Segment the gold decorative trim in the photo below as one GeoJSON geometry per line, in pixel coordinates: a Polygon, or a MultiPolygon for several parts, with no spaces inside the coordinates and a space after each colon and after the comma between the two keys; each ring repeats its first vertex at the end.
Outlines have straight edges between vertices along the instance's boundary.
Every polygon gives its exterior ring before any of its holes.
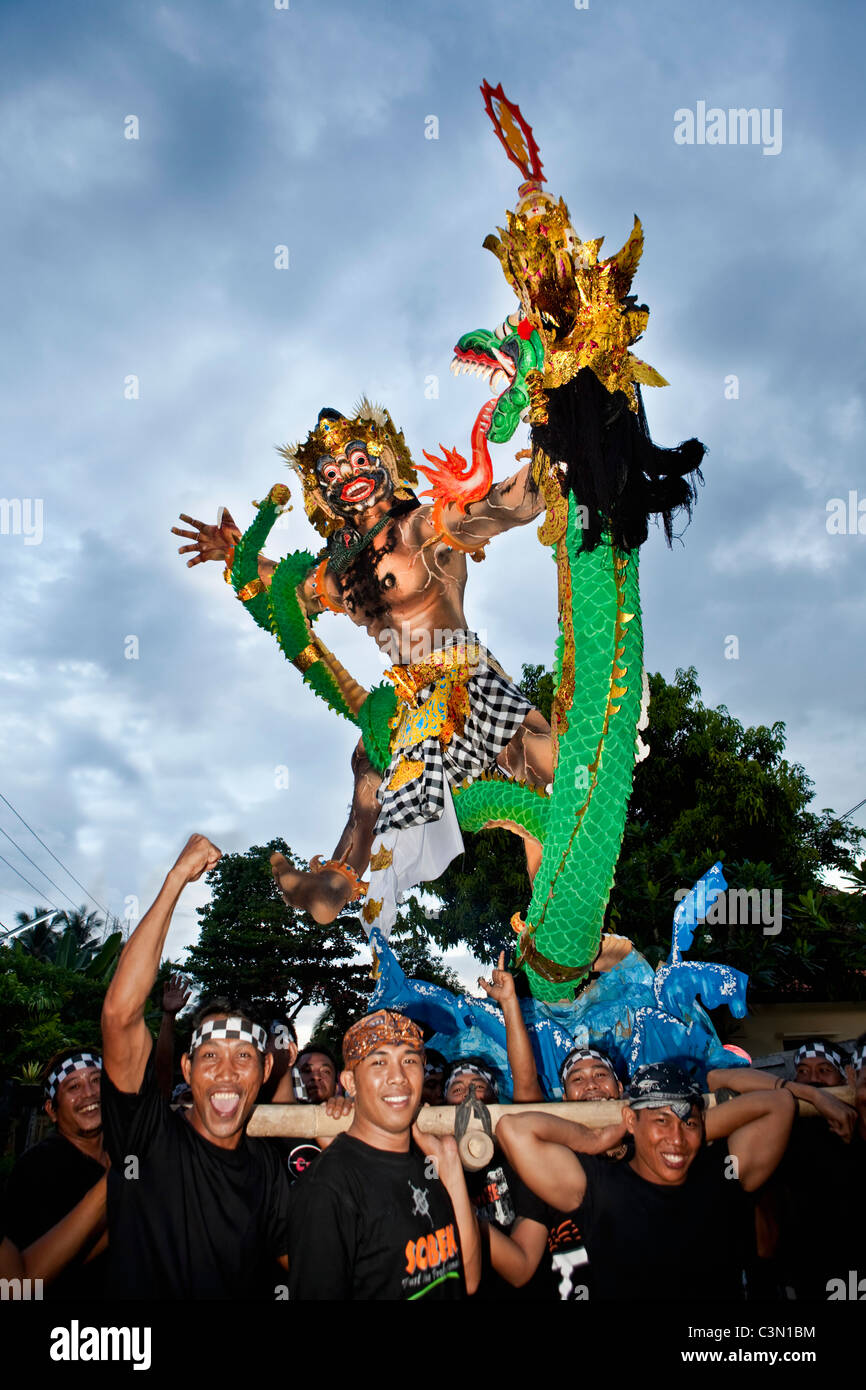
{"type": "Polygon", "coordinates": [[[302,672],[306,672],[312,666],[322,658],[315,644],[311,643],[305,648],[293,659],[292,664],[302,672]]]}
{"type": "Polygon", "coordinates": [[[388,790],[397,790],[417,778],[424,770],[423,760],[412,760],[404,758],[398,765],[388,784],[388,790]]]}
{"type": "Polygon", "coordinates": [[[392,863],[393,855],[392,851],[383,847],[378,850],[371,856],[370,865],[370,872],[376,872],[381,871],[391,867],[392,863]]]}

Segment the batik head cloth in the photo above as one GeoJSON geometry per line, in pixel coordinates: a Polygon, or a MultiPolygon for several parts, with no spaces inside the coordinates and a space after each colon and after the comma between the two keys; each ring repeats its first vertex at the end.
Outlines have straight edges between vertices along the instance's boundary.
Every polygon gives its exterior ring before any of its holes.
{"type": "Polygon", "coordinates": [[[364,1017],[351,1026],[343,1038],[343,1054],[345,1066],[351,1070],[371,1053],[381,1047],[391,1045],[406,1045],[422,1052],[424,1046],[422,1032],[419,1025],[405,1015],[388,1010],[381,1010],[364,1017]]]}
{"type": "Polygon", "coordinates": [[[603,1062],[615,1077],[614,1067],[609,1058],[597,1049],[591,1047],[579,1046],[574,1048],[568,1053],[560,1069],[560,1084],[564,1088],[569,1074],[577,1063],[586,1059],[592,1059],[603,1062]]]}
{"type": "Polygon", "coordinates": [[[67,1077],[75,1071],[81,1071],[93,1068],[102,1069],[102,1059],[89,1052],[79,1051],[70,1054],[59,1062],[52,1070],[45,1082],[45,1094],[48,1099],[53,1100],[60,1085],[67,1077]]]}
{"type": "Polygon", "coordinates": [[[845,1063],[841,1053],[830,1045],[821,1041],[807,1041],[799,1049],[795,1055],[794,1062],[796,1066],[806,1059],[826,1059],[841,1072],[843,1072],[845,1063]]]}
{"type": "Polygon", "coordinates": [[[866,1064],[866,1042],[858,1048],[855,1048],[851,1057],[851,1062],[855,1076],[856,1077],[860,1071],[866,1064]]]}
{"type": "Polygon", "coordinates": [[[192,1034],[189,1050],[191,1055],[206,1039],[241,1041],[252,1043],[261,1052],[265,1052],[267,1043],[267,1034],[264,1028],[239,1015],[229,1016],[208,1016],[192,1034]]]}
{"type": "Polygon", "coordinates": [[[682,1120],[688,1117],[693,1106],[703,1109],[703,1096],[697,1083],[681,1068],[672,1064],[662,1063],[643,1066],[636,1071],[625,1091],[625,1098],[632,1109],[651,1108],[670,1108],[677,1117],[682,1120]]]}
{"type": "Polygon", "coordinates": [[[443,1081],[443,1094],[446,1094],[454,1079],[459,1075],[467,1073],[476,1075],[486,1081],[495,1094],[498,1090],[497,1083],[494,1072],[476,1061],[463,1061],[459,1060],[451,1064],[443,1081]]]}

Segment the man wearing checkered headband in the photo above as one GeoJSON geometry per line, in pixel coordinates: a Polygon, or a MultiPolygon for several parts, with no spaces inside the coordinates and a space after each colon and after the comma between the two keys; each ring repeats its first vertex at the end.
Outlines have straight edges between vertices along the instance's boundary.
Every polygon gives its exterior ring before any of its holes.
{"type": "MultiPolygon", "coordinates": [[[[22,1154],[10,1175],[6,1193],[7,1233],[20,1250],[26,1248],[62,1220],[104,1176],[109,1160],[103,1144],[102,1116],[100,1099],[101,1057],[88,1049],[68,1048],[54,1056],[44,1069],[44,1110],[54,1126],[52,1134],[22,1154]]],[[[88,1260],[89,1253],[100,1232],[94,1227],[91,1238],[87,1239],[81,1252],[50,1289],[50,1297],[102,1297],[107,1263],[104,1254],[88,1260]]]]}
{"type": "Polygon", "coordinates": [[[661,1063],[640,1067],[628,1082],[620,1123],[594,1129],[556,1116],[530,1112],[502,1117],[496,1135],[518,1173],[547,1203],[577,1221],[588,1253],[590,1298],[617,1300],[735,1300],[743,1296],[742,1274],[748,1260],[753,1214],[744,1194],[756,1191],[770,1177],[784,1152],[796,1109],[794,1098],[780,1090],[758,1090],[705,1111],[698,1081],[675,1064],[661,1063]],[[604,1156],[629,1135],[634,1146],[631,1156],[612,1162],[604,1156]]]}
{"type": "Polygon", "coordinates": [[[294,1192],[290,1227],[289,1298],[320,1301],[456,1299],[477,1289],[481,1260],[479,1236],[454,1138],[421,1133],[414,1122],[420,1106],[424,1077],[424,1051],[421,1030],[408,1016],[382,1009],[357,1021],[344,1036],[342,1085],[355,1102],[350,1130],[338,1136],[294,1192]]]}
{"type": "Polygon", "coordinates": [[[154,1043],[144,1017],[175,906],[184,888],[215,867],[222,854],[205,836],[193,835],[169,872],[156,899],[127,942],[106,995],[102,1016],[104,1050],[103,1111],[107,1146],[113,1163],[108,1188],[110,1286],[115,1297],[177,1299],[273,1299],[273,1261],[286,1262],[288,1232],[288,1185],[281,1163],[265,1141],[246,1138],[245,1125],[274,1060],[266,1051],[267,1031],[242,1007],[225,1000],[214,1001],[196,1015],[188,1053],[181,1060],[182,1073],[192,1092],[192,1109],[174,1112],[160,1092],[156,1077],[154,1043]]]}

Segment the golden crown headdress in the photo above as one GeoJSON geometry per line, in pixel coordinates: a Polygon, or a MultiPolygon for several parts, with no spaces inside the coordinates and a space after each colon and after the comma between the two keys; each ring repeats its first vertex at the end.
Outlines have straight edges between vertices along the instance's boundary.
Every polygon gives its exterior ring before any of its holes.
{"type": "Polygon", "coordinates": [[[609,391],[624,390],[632,410],[638,409],[635,383],[656,386],[668,385],[659,373],[628,350],[645,331],[650,311],[628,293],[643,250],[643,232],[637,215],[629,238],[617,254],[601,262],[597,257],[604,238],[584,242],[575,234],[566,204],[543,191],[543,168],[533,133],[517,106],[506,99],[501,84],[494,89],[486,81],[481,88],[488,114],[507,153],[523,174],[516,211],[507,213],[508,229],[498,228],[499,236],[489,235],[483,244],[498,257],[505,275],[518,296],[524,316],[538,332],[545,350],[542,386],[547,389],[563,385],[588,365],[609,391]]]}
{"type": "Polygon", "coordinates": [[[353,440],[363,441],[368,451],[389,473],[393,481],[395,498],[402,499],[412,495],[404,483],[413,486],[417,483],[417,475],[402,431],[398,430],[387,410],[363,397],[354,408],[355,414],[351,419],[326,408],[321,411],[316,425],[303,442],[281,447],[277,450],[300,477],[303,489],[305,510],[311,522],[321,535],[327,537],[345,523],[327,505],[318,485],[317,461],[327,454],[338,457],[353,440]]]}

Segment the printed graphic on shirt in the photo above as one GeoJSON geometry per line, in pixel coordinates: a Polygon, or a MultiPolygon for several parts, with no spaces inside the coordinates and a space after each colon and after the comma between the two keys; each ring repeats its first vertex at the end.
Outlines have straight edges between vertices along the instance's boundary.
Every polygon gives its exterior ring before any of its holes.
{"type": "Polygon", "coordinates": [[[485,1186],[473,1199],[473,1204],[479,1217],[507,1231],[516,1219],[516,1211],[513,1199],[503,1167],[489,1169],[486,1175],[487,1180],[485,1186]]]}
{"type": "MultiPolygon", "coordinates": [[[[405,1247],[405,1273],[401,1283],[407,1298],[411,1300],[420,1298],[445,1279],[460,1279],[460,1258],[454,1223],[449,1221],[445,1226],[429,1230],[407,1241],[405,1247]]],[[[413,1203],[412,1215],[426,1218],[428,1226],[433,1227],[430,1212],[430,1195],[428,1189],[416,1186],[408,1181],[413,1203]]]]}
{"type": "Polygon", "coordinates": [[[571,1217],[566,1217],[550,1229],[548,1241],[557,1296],[563,1301],[582,1301],[588,1299],[588,1255],[578,1227],[571,1217]]]}
{"type": "Polygon", "coordinates": [[[300,1143],[291,1147],[287,1162],[290,1180],[293,1182],[304,1175],[321,1155],[321,1149],[315,1143],[300,1143]]]}
{"type": "Polygon", "coordinates": [[[416,1187],[409,1180],[409,1184],[413,1197],[413,1215],[417,1215],[424,1216],[429,1218],[430,1214],[429,1207],[429,1195],[427,1189],[416,1187]]]}

